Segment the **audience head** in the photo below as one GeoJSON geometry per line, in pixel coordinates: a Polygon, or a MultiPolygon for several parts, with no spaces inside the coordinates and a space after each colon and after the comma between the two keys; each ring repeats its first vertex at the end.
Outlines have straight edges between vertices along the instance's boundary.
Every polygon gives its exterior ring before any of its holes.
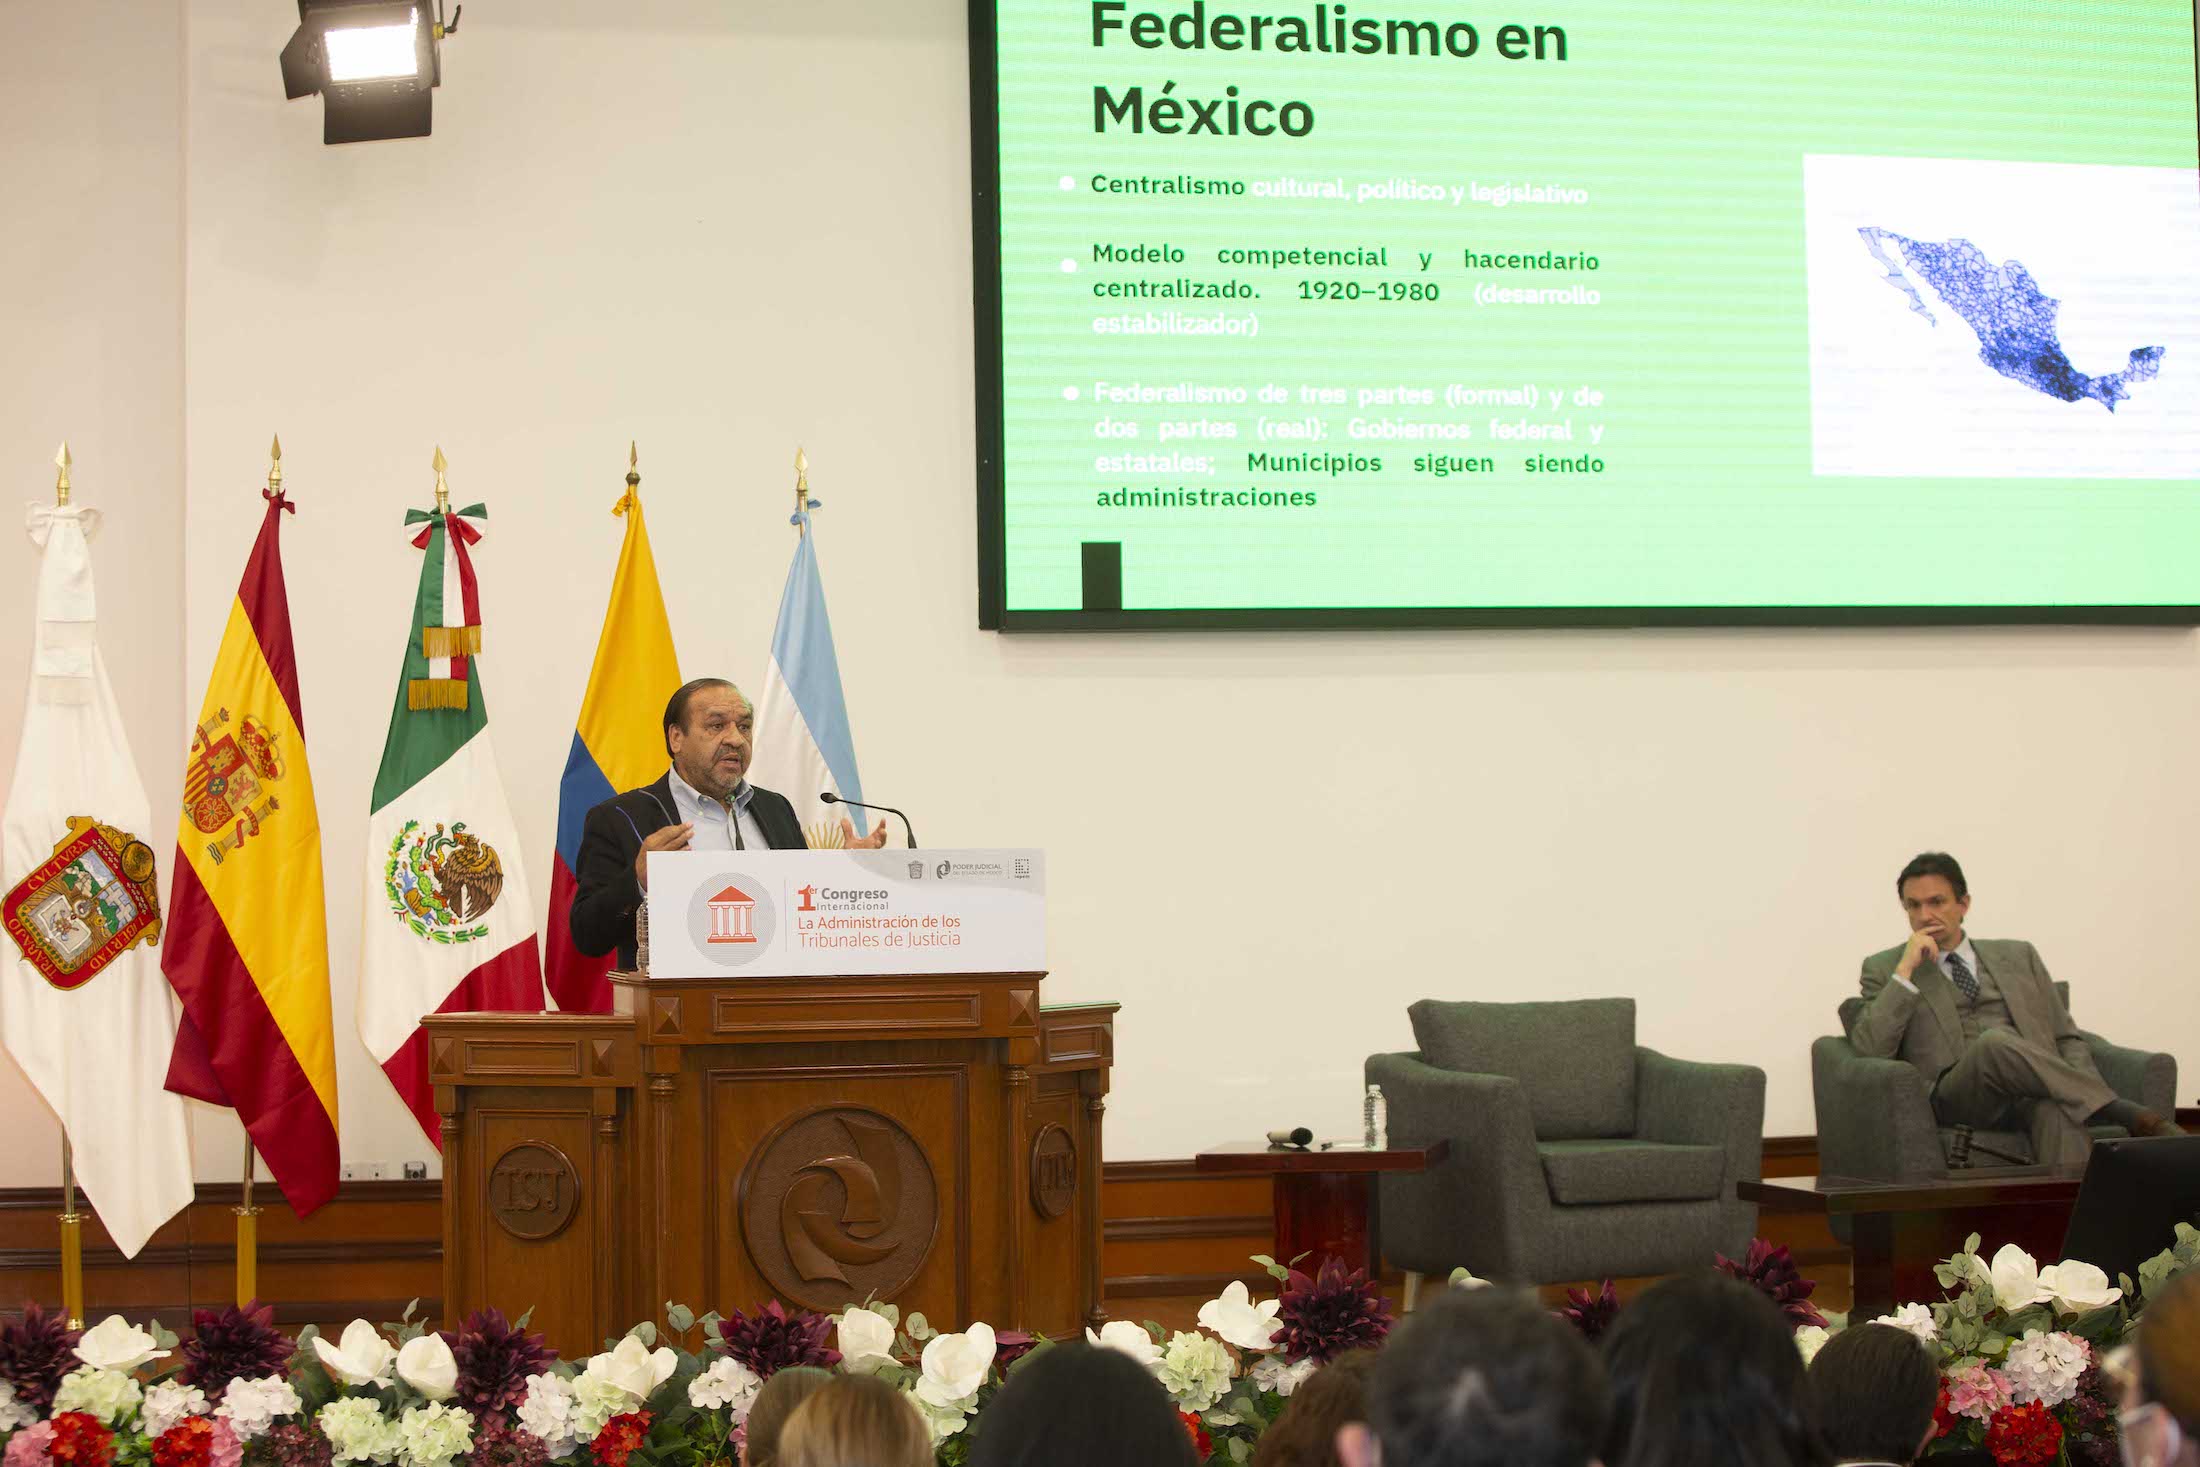
{"type": "Polygon", "coordinates": [[[1337,1443],[1346,1467],[1587,1467],[1595,1458],[1606,1420],[1604,1377],[1594,1353],[1572,1327],[1540,1307],[1531,1296],[1493,1289],[1452,1291],[1405,1319],[1393,1332],[1376,1364],[1368,1398],[1368,1422],[1344,1426],[1337,1443]]]}
{"type": "Polygon", "coordinates": [[[1147,1368],[1121,1352],[1077,1342],[1048,1345],[1021,1360],[983,1413],[969,1459],[970,1467],[1194,1467],[1198,1458],[1171,1398],[1147,1368]]]}
{"type": "Polygon", "coordinates": [[[2147,1301],[2140,1318],[2134,1351],[2135,1367],[2128,1380],[2121,1419],[2124,1460],[2133,1467],[2192,1467],[2200,1462],[2200,1272],[2178,1276],[2147,1301]]]}
{"type": "Polygon", "coordinates": [[[1822,1346],[1807,1371],[1806,1397],[1819,1434],[1836,1462],[1886,1462],[1906,1464],[1915,1460],[1933,1435],[1940,1377],[1934,1357],[1912,1334],[1889,1325],[1872,1323],[1854,1326],[1837,1333],[1822,1346]]]}
{"type": "Polygon", "coordinates": [[[782,1467],[933,1467],[935,1456],[927,1429],[915,1406],[894,1388],[871,1376],[833,1376],[801,1403],[787,1419],[779,1440],[778,1461],[782,1467]]]}
{"type": "Polygon", "coordinates": [[[1260,1436],[1250,1467],[1338,1467],[1337,1439],[1344,1426],[1366,1421],[1366,1397],[1378,1356],[1371,1350],[1356,1350],[1342,1354],[1301,1382],[1272,1426],[1260,1436]]]}
{"type": "Polygon", "coordinates": [[[816,1367],[798,1366],[780,1370],[764,1383],[751,1407],[745,1423],[745,1433],[741,1459],[745,1467],[773,1467],[777,1460],[780,1437],[787,1420],[802,1403],[834,1377],[830,1372],[816,1367]]]}
{"type": "Polygon", "coordinates": [[[1602,1342],[1611,1391],[1611,1415],[1601,1458],[1606,1467],[1816,1467],[1827,1460],[1809,1423],[1804,1397],[1804,1367],[1786,1320],[1758,1290],[1724,1275],[1709,1273],[1671,1279],[1644,1292],[1620,1314],[1602,1342]]]}

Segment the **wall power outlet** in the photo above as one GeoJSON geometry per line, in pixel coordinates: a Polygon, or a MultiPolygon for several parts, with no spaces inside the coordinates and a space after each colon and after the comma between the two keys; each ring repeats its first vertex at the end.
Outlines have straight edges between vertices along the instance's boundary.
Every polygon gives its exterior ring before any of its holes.
{"type": "Polygon", "coordinates": [[[391,1175],[391,1168],[388,1162],[346,1162],[341,1164],[340,1177],[342,1181],[387,1180],[391,1175]]]}

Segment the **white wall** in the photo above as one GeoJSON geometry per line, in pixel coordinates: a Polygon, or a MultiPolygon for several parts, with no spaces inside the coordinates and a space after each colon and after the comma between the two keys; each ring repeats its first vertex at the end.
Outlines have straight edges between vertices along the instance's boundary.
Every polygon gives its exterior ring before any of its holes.
{"type": "MultiPolygon", "coordinates": [[[[1638,995],[1644,1041],[1689,1057],[1750,1059],[1769,1070],[1768,1130],[1812,1130],[1807,1055],[1866,952],[1901,936],[1891,876],[1921,846],[1956,849],[1977,887],[1976,932],[2033,937],[2092,1027],[2192,1052],[2200,999],[2183,960],[2200,942],[2187,876],[2200,797],[2200,662],[2191,633],[2171,631],[1463,633],[1008,638],[975,630],[968,172],[963,7],[956,0],[760,5],[481,5],[448,45],[432,140],[324,149],[316,103],[284,104],[273,59],[296,14],[284,0],[187,0],[185,689],[194,709],[258,509],[267,435],[279,428],[301,512],[285,528],[308,728],[327,846],[337,1009],[352,1007],[367,793],[386,725],[416,561],[398,529],[404,507],[427,502],[439,442],[457,495],[490,502],[483,675],[537,887],[546,889],[556,787],[609,585],[626,442],[635,437],[684,671],[759,679],[786,559],[788,462],[806,444],[822,512],[822,552],[867,789],[912,809],[931,843],[1045,845],[1052,869],[1052,998],[1122,1000],[1109,1156],[1160,1158],[1288,1122],[1348,1131],[1365,1054],[1409,1043],[1403,1007],[1420,996],[1638,995]]],[[[395,1162],[426,1148],[355,1046],[343,1062],[345,1154],[395,1162]]],[[[1961,526],[1889,526],[1889,548],[1961,554],[1961,526]]],[[[225,1143],[200,1175],[234,1171],[225,1143]]]]}

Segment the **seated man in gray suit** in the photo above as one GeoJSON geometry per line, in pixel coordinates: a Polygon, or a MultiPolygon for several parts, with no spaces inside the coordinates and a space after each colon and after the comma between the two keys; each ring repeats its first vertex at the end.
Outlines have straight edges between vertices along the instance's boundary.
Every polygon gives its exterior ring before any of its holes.
{"type": "Polygon", "coordinates": [[[1849,1038],[1865,1057],[1905,1059],[1926,1076],[1936,1117],[1942,1124],[2030,1130],[2036,1160],[2050,1166],[2082,1165],[2090,1149],[2089,1124],[2118,1125],[2143,1136],[2182,1134],[2170,1120],[2119,1097],[2106,1085],[2036,950],[2027,941],[1970,939],[1963,926],[1970,902],[1964,874],[1953,856],[1928,852],[1912,859],[1898,877],[1897,891],[1912,932],[1907,944],[1864,958],[1860,984],[1865,1003],[1849,1038]]]}

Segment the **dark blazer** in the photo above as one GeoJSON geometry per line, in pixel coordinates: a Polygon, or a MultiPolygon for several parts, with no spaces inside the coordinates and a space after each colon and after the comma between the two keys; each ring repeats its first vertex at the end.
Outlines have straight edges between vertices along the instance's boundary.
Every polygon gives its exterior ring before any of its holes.
{"type": "MultiPolygon", "coordinates": [[[[617,949],[616,968],[631,971],[635,965],[636,913],[643,895],[634,867],[645,837],[677,823],[669,772],[649,786],[619,794],[591,808],[585,819],[576,872],[576,895],[569,912],[569,930],[576,949],[595,956],[617,949]]],[[[754,785],[748,809],[772,849],[806,849],[807,841],[791,804],[778,793],[754,785]]]]}
{"type": "MultiPolygon", "coordinates": [[[[1860,1054],[1874,1058],[1898,1058],[1914,1065],[1931,1085],[1963,1056],[1964,1045],[1954,985],[1936,963],[1921,963],[1912,977],[1915,993],[1891,979],[1905,948],[1894,947],[1863,959],[1859,985],[1866,1004],[1851,1026],[1850,1039],[1860,1054]]],[[[2029,942],[1973,938],[1979,965],[1999,986],[2019,1035],[2089,1074],[2097,1072],[2093,1057],[2037,952],[2029,942]]]]}

